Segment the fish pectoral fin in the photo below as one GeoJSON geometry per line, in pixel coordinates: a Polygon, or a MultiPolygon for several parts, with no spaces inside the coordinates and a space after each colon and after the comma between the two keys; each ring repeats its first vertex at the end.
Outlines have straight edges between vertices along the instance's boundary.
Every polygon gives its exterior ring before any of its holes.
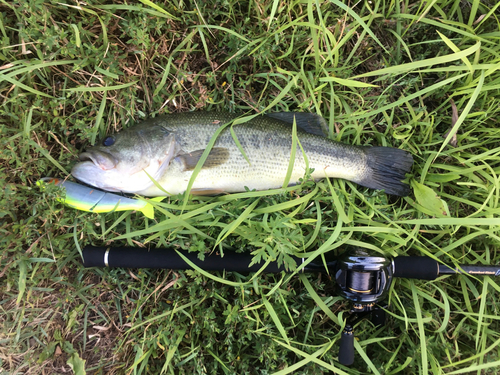
{"type": "Polygon", "coordinates": [[[221,189],[205,188],[197,188],[195,189],[191,189],[190,192],[193,195],[209,196],[223,194],[225,191],[221,189]]]}
{"type": "MultiPolygon", "coordinates": [[[[226,163],[229,158],[229,149],[220,147],[216,147],[211,150],[204,163],[202,168],[212,168],[226,163]]],[[[182,163],[184,167],[184,170],[189,171],[194,170],[201,157],[205,150],[197,150],[192,152],[187,153],[177,156],[177,157],[182,163]]]]}
{"type": "Polygon", "coordinates": [[[291,112],[277,112],[275,113],[270,113],[266,114],[266,116],[279,120],[288,124],[293,125],[294,118],[298,128],[305,132],[326,137],[328,136],[328,127],[325,119],[319,115],[311,113],[291,112]]]}

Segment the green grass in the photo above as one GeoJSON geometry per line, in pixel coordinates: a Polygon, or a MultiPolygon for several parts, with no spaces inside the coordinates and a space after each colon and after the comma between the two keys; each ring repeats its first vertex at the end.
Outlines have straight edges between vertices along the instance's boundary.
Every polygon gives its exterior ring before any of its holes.
{"type": "Polygon", "coordinates": [[[387,2],[375,0],[361,3],[288,1],[136,2],[70,2],[23,0],[16,2],[0,1],[0,178],[2,185],[0,192],[0,374],[63,374],[72,367],[77,374],[302,374],[497,374],[500,370],[499,279],[444,275],[434,282],[397,280],[389,291],[388,323],[381,328],[362,321],[357,328],[357,361],[350,369],[337,363],[338,345],[348,303],[338,296],[326,275],[246,275],[167,270],[83,269],[79,252],[86,244],[167,246],[201,253],[235,247],[260,259],[277,259],[294,269],[290,254],[305,253],[309,261],[327,252],[340,253],[348,245],[362,245],[386,255],[429,255],[445,263],[492,264],[500,263],[500,94],[500,6],[495,1],[387,2]],[[405,199],[395,199],[342,180],[311,182],[270,193],[250,192],[214,198],[172,197],[157,204],[155,220],[148,220],[139,213],[87,214],[57,204],[55,191],[39,192],[34,183],[43,176],[66,177],[80,150],[100,137],[151,116],[199,109],[252,113],[266,111],[301,111],[319,113],[327,119],[331,138],[352,144],[373,144],[398,147],[411,151],[416,162],[410,177],[414,193],[405,199]]]}

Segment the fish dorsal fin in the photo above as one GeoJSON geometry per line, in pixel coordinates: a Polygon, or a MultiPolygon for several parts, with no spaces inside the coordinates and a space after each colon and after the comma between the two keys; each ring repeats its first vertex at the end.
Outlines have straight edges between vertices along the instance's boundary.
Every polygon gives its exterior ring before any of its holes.
{"type": "Polygon", "coordinates": [[[316,114],[309,113],[293,112],[277,112],[265,114],[267,116],[273,118],[292,125],[295,117],[296,124],[298,128],[305,132],[326,137],[328,136],[328,129],[326,121],[324,118],[316,114]]]}
{"type": "MultiPolygon", "coordinates": [[[[203,169],[215,167],[224,164],[229,158],[229,149],[220,147],[214,147],[210,152],[202,167],[203,169]]],[[[182,162],[184,166],[184,170],[191,171],[189,170],[194,170],[203,153],[206,150],[197,150],[177,156],[178,159],[182,162]]]]}

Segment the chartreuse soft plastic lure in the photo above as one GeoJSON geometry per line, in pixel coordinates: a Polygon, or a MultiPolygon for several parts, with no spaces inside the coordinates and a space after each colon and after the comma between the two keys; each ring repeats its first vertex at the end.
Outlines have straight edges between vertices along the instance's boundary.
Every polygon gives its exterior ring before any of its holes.
{"type": "MultiPolygon", "coordinates": [[[[154,219],[154,209],[152,204],[145,200],[134,199],[103,191],[58,178],[46,177],[36,182],[43,190],[47,184],[54,184],[61,187],[65,190],[65,197],[58,200],[70,207],[84,211],[99,213],[103,213],[117,211],[121,211],[136,210],[142,212],[146,217],[154,219]]],[[[159,197],[152,200],[161,200],[159,197]]]]}

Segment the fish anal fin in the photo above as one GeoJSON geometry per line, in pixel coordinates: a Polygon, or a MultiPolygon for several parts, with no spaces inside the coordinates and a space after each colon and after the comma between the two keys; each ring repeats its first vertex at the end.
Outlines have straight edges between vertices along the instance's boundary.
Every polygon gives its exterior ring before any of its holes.
{"type": "Polygon", "coordinates": [[[319,115],[311,113],[293,112],[276,112],[266,114],[266,116],[273,118],[292,125],[295,117],[295,121],[298,128],[305,132],[326,137],[328,136],[328,127],[325,119],[319,115]]]}
{"type": "MultiPolygon", "coordinates": [[[[229,149],[220,147],[214,147],[210,152],[202,167],[204,169],[208,168],[212,168],[226,163],[229,158],[229,149]]],[[[194,170],[202,155],[205,150],[197,150],[177,156],[178,159],[183,163],[184,169],[187,171],[194,170]]]]}
{"type": "Polygon", "coordinates": [[[197,188],[195,189],[191,189],[190,192],[193,195],[207,196],[211,196],[216,195],[223,194],[225,191],[221,189],[205,188],[197,188]]]}

